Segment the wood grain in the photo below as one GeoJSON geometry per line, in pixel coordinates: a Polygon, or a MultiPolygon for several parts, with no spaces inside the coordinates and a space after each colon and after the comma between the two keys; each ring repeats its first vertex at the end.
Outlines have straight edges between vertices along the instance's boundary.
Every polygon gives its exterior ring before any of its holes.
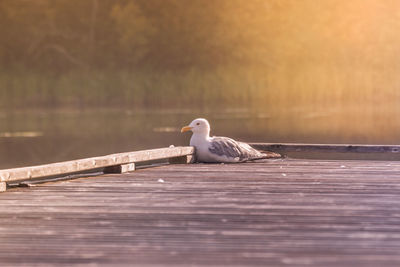
{"type": "Polygon", "coordinates": [[[111,174],[95,177],[43,184],[27,188],[13,188],[0,195],[0,262],[5,266],[81,265],[104,266],[323,266],[400,266],[400,162],[382,161],[361,161],[276,159],[239,164],[205,164],[171,165],[140,170],[122,175],[111,174]]]}

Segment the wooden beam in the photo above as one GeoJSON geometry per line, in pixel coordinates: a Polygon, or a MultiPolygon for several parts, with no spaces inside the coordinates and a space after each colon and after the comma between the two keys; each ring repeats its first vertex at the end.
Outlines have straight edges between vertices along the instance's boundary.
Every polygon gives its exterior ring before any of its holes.
{"type": "MultiPolygon", "coordinates": [[[[56,176],[80,172],[112,166],[121,165],[132,163],[170,158],[191,155],[195,152],[193,147],[171,147],[169,148],[164,148],[122,153],[114,154],[98,157],[89,158],[69,161],[36,166],[10,169],[0,170],[0,182],[6,182],[39,178],[52,176],[56,176]]],[[[130,166],[126,166],[121,169],[123,171],[129,170],[130,166]]]]}
{"type": "Polygon", "coordinates": [[[103,171],[105,173],[120,173],[120,174],[134,171],[135,169],[135,163],[130,163],[128,164],[117,165],[113,166],[105,167],[103,171]]]}
{"type": "Polygon", "coordinates": [[[278,152],[337,152],[342,153],[346,152],[361,153],[400,153],[400,145],[365,145],[343,144],[304,144],[282,143],[251,143],[250,145],[255,148],[260,150],[264,150],[278,152]]]}
{"type": "Polygon", "coordinates": [[[193,163],[194,161],[194,156],[192,155],[188,155],[184,156],[171,158],[169,158],[169,163],[172,164],[184,164],[193,163]]]}
{"type": "Polygon", "coordinates": [[[5,192],[7,188],[7,186],[6,182],[0,182],[0,192],[5,192]]]}

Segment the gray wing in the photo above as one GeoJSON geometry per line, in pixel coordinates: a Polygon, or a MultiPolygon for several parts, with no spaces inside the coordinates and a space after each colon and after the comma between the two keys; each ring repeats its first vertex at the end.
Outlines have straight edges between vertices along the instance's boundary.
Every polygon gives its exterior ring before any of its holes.
{"type": "Polygon", "coordinates": [[[224,137],[213,137],[209,151],[219,156],[226,156],[235,158],[239,158],[240,161],[242,161],[261,158],[266,156],[265,154],[261,153],[247,144],[246,143],[238,142],[230,138],[224,137]]]}

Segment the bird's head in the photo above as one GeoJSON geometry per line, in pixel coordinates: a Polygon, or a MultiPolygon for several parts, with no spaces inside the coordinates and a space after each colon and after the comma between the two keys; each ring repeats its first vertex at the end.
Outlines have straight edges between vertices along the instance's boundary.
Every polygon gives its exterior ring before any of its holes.
{"type": "Polygon", "coordinates": [[[181,133],[188,131],[191,131],[196,134],[203,134],[208,135],[210,131],[210,125],[208,121],[206,119],[202,118],[200,118],[193,120],[188,126],[184,126],[181,130],[181,133]]]}

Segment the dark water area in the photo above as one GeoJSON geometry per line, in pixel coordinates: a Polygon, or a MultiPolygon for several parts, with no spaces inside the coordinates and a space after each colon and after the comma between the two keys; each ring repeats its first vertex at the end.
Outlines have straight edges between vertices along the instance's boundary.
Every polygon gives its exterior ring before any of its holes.
{"type": "Polygon", "coordinates": [[[205,117],[211,122],[211,135],[228,136],[245,142],[264,142],[331,143],[386,144],[400,144],[400,118],[398,112],[391,110],[368,110],[346,109],[318,111],[308,109],[295,108],[271,112],[259,112],[243,110],[217,111],[219,112],[175,111],[93,110],[87,111],[43,111],[0,113],[0,169],[42,164],[109,154],[114,153],[181,145],[189,145],[190,133],[180,134],[180,128],[196,117],[205,117]]]}

